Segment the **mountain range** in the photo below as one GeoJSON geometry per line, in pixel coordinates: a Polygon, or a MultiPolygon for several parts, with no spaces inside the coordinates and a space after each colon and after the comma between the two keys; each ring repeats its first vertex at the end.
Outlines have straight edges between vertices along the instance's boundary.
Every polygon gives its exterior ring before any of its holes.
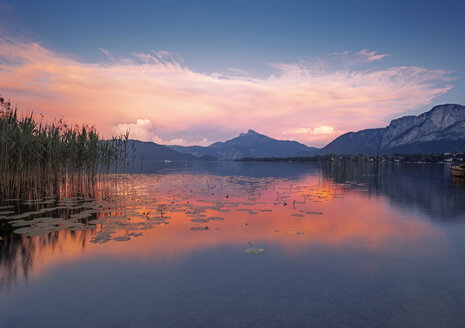
{"type": "Polygon", "coordinates": [[[295,141],[277,140],[256,132],[249,129],[247,133],[241,133],[239,136],[224,142],[216,142],[207,147],[195,146],[184,147],[182,146],[169,146],[170,148],[180,152],[198,156],[211,156],[221,160],[229,160],[240,159],[246,157],[273,157],[282,158],[295,156],[300,152],[305,151],[310,153],[318,150],[318,148],[310,147],[295,141]]]}
{"type": "Polygon", "coordinates": [[[317,152],[320,154],[353,154],[362,153],[368,155],[375,155],[399,153],[416,153],[420,154],[465,151],[465,106],[454,104],[437,105],[429,111],[417,116],[406,116],[393,120],[386,128],[368,129],[344,134],[334,140],[322,149],[317,152]]]}
{"type": "Polygon", "coordinates": [[[178,152],[166,146],[158,144],[151,142],[145,142],[137,140],[128,140],[128,157],[130,160],[134,156],[134,160],[140,160],[142,155],[144,161],[161,161],[165,160],[182,161],[188,161],[199,160],[199,158],[193,155],[178,152]]]}
{"type": "Polygon", "coordinates": [[[465,151],[465,106],[454,104],[437,105],[429,111],[417,116],[406,116],[393,120],[386,128],[367,129],[356,132],[350,132],[340,136],[321,149],[304,145],[295,141],[277,140],[251,130],[225,142],[216,142],[207,147],[199,146],[165,146],[150,142],[145,142],[134,140],[129,141],[137,148],[137,157],[143,154],[144,160],[165,160],[184,161],[207,160],[234,160],[246,157],[263,158],[279,158],[311,156],[329,154],[356,154],[375,155],[399,153],[435,153],[465,151]]]}

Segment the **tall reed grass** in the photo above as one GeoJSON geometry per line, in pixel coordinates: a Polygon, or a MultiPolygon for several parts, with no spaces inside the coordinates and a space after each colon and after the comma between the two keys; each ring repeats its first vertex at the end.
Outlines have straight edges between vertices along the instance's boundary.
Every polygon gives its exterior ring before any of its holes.
{"type": "Polygon", "coordinates": [[[37,121],[32,114],[21,116],[17,113],[19,109],[0,95],[0,190],[4,194],[9,194],[11,190],[18,186],[42,179],[55,180],[67,177],[77,176],[81,178],[92,179],[97,175],[103,173],[123,171],[127,169],[129,164],[127,144],[129,133],[107,140],[101,139],[93,126],[84,125],[80,126],[76,125],[72,126],[67,125],[62,119],[52,124],[47,124],[37,121]]]}

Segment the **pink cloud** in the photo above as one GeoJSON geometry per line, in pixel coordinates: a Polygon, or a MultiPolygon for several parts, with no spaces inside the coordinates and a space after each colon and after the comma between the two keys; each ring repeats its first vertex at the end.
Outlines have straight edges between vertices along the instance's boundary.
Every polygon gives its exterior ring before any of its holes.
{"type": "MultiPolygon", "coordinates": [[[[264,78],[251,77],[246,71],[231,70],[226,74],[207,74],[196,72],[174,60],[168,52],[136,53],[130,58],[116,59],[106,49],[100,49],[110,61],[101,63],[86,63],[67,55],[54,52],[36,43],[29,43],[0,37],[0,93],[11,98],[21,106],[23,110],[43,113],[49,117],[65,117],[68,122],[93,124],[107,137],[125,125],[132,126],[135,138],[137,133],[146,133],[150,140],[176,140],[190,145],[199,140],[205,143],[216,138],[213,131],[221,131],[223,135],[235,136],[239,132],[251,128],[276,138],[289,138],[311,145],[322,146],[341,133],[371,127],[387,125],[387,118],[403,114],[428,104],[436,97],[445,93],[451,88],[449,72],[412,66],[359,70],[352,68],[336,69],[323,60],[317,60],[313,63],[274,63],[275,72],[264,78]],[[206,131],[201,138],[190,135],[188,131],[206,131]],[[149,121],[150,125],[140,126],[138,119],[149,121]],[[325,133],[315,133],[319,129],[325,133]]],[[[385,56],[363,49],[359,54],[366,57],[369,62],[379,60],[385,56]]]]}
{"type": "Polygon", "coordinates": [[[380,60],[387,56],[387,54],[378,54],[377,51],[371,51],[368,49],[363,49],[357,52],[358,57],[359,56],[364,60],[368,62],[371,62],[380,60]]]}

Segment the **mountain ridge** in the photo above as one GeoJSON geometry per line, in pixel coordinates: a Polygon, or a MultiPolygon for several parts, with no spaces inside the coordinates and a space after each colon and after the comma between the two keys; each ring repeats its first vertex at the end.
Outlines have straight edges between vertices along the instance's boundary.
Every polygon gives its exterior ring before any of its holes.
{"type": "Polygon", "coordinates": [[[188,161],[199,160],[199,158],[195,156],[188,154],[178,152],[164,145],[162,145],[152,142],[129,139],[127,147],[128,153],[128,158],[132,160],[133,156],[135,160],[140,161],[142,154],[143,161],[162,161],[166,160],[175,161],[188,161]]]}
{"type": "Polygon", "coordinates": [[[434,107],[430,110],[417,116],[411,115],[394,119],[384,128],[365,129],[359,131],[346,133],[336,138],[323,148],[309,147],[296,141],[274,139],[250,129],[236,137],[223,142],[215,142],[208,146],[195,146],[161,145],[151,142],[144,142],[136,140],[129,140],[138,150],[136,154],[138,158],[142,153],[145,160],[177,160],[181,161],[212,160],[234,160],[244,158],[279,158],[302,157],[330,154],[356,154],[361,153],[369,156],[398,153],[415,153],[420,154],[465,151],[465,106],[454,104],[442,104],[434,107]]]}
{"type": "Polygon", "coordinates": [[[309,147],[296,141],[274,139],[265,135],[259,133],[251,129],[245,133],[241,133],[236,137],[223,142],[216,142],[206,147],[198,146],[180,146],[176,145],[168,147],[179,152],[183,152],[197,156],[204,155],[213,156],[223,160],[229,160],[240,159],[246,157],[274,157],[281,158],[294,156],[301,151],[305,150],[310,151],[317,151],[318,149],[313,147],[309,147]]]}
{"type": "Polygon", "coordinates": [[[338,137],[320,150],[317,154],[351,154],[360,153],[368,155],[376,155],[397,153],[429,153],[461,151],[465,149],[465,106],[454,104],[445,104],[435,106],[431,110],[416,116],[405,116],[392,120],[389,125],[384,128],[370,129],[366,129],[355,132],[349,132],[338,137]]]}

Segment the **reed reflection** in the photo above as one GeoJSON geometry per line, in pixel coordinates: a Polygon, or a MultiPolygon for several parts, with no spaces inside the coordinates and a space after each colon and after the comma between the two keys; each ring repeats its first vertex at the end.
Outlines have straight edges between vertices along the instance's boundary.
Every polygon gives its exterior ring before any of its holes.
{"type": "Polygon", "coordinates": [[[22,186],[20,194],[15,193],[16,198],[2,197],[0,207],[0,280],[0,289],[10,286],[15,280],[26,279],[33,273],[38,273],[43,266],[40,262],[49,262],[49,258],[60,258],[84,249],[92,236],[94,227],[88,225],[89,220],[96,217],[96,213],[90,213],[75,223],[74,227],[68,224],[73,216],[79,215],[87,207],[73,206],[64,206],[70,199],[81,200],[109,199],[116,192],[118,184],[125,183],[116,176],[109,176],[94,178],[90,181],[84,174],[61,180],[53,179],[43,179],[34,183],[35,188],[26,188],[22,186]],[[14,232],[25,227],[30,226],[30,232],[26,234],[14,232]],[[77,229],[78,223],[81,228],[77,229]]]}

